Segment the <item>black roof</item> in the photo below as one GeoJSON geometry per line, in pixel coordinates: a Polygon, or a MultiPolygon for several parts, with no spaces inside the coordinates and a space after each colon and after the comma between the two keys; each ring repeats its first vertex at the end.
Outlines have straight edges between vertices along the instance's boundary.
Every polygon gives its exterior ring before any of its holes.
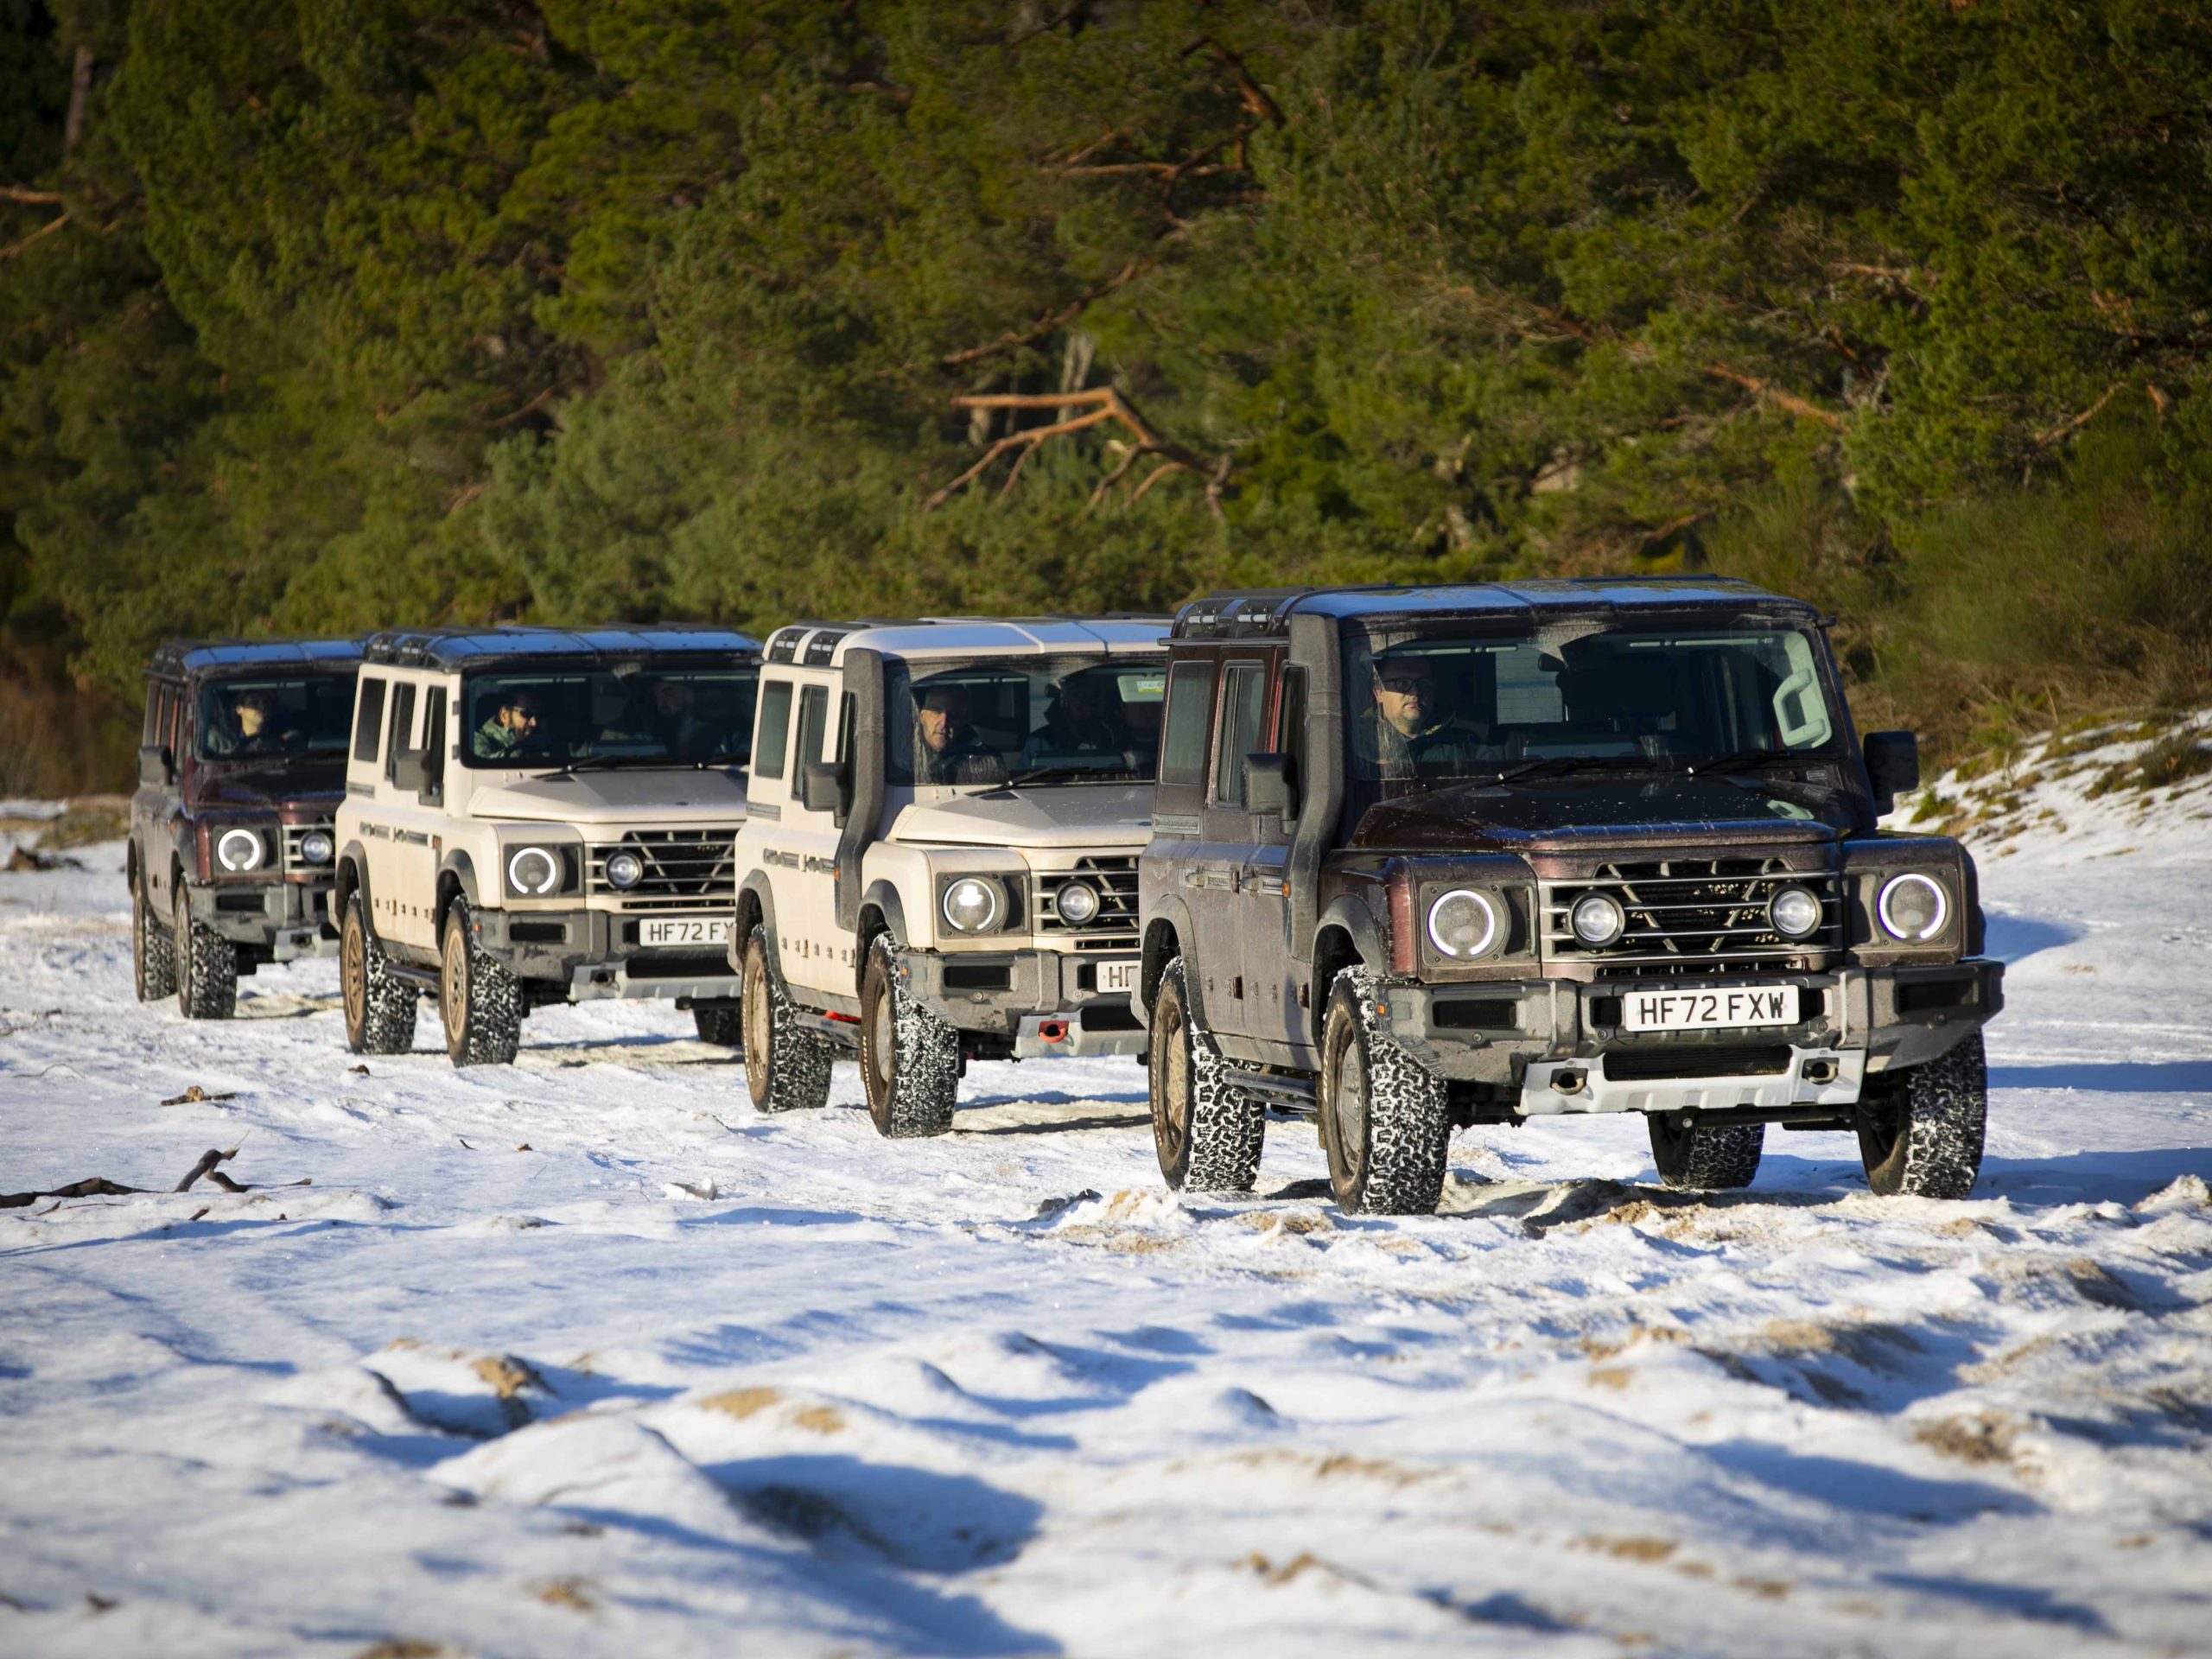
{"type": "Polygon", "coordinates": [[[336,671],[354,667],[362,657],[362,641],[357,638],[279,638],[256,639],[228,639],[200,640],[178,639],[163,642],[155,652],[145,672],[152,676],[174,677],[224,670],[251,671],[303,667],[336,671]]]}
{"type": "Polygon", "coordinates": [[[367,662],[394,666],[459,669],[505,659],[566,659],[709,655],[757,660],[761,646],[753,637],[719,626],[699,624],[650,624],[572,629],[532,626],[389,630],[369,637],[363,653],[367,662]]]}
{"type": "Polygon", "coordinates": [[[1294,613],[1319,614],[1339,619],[1378,616],[1407,619],[1453,615],[1531,616],[1544,612],[1623,612],[1723,608],[1732,613],[1751,611],[1804,623],[1821,620],[1815,608],[1799,601],[1773,594],[1741,579],[1703,576],[1653,576],[1536,580],[1414,587],[1310,588],[1223,592],[1188,603],[1177,613],[1171,637],[1183,639],[1284,635],[1294,613]]]}

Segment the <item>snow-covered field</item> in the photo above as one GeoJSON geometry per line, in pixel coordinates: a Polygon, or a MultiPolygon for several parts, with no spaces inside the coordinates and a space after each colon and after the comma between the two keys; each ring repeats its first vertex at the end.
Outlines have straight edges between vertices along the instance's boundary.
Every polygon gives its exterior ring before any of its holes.
{"type": "Polygon", "coordinates": [[[236,1022],[200,1026],[132,1001],[119,845],[79,849],[84,869],[0,874],[0,1189],[48,1189],[89,1177],[167,1189],[212,1147],[249,1191],[54,1199],[0,1212],[0,1653],[621,1655],[1459,1651],[1916,1655],[2202,1651],[2212,1621],[2212,783],[2083,800],[2083,772],[2024,786],[2020,833],[1982,849],[1993,950],[2009,959],[2011,1007],[1993,1028],[1991,1154],[1970,1202],[1875,1201],[1843,1135],[1775,1132],[1755,1189],[1700,1202],[1656,1187],[1640,1122],[1550,1123],[1460,1136],[1446,1216],[1405,1222],[1337,1215],[1309,1128],[1277,1122],[1250,1202],[1179,1202],[1160,1188],[1135,1062],[977,1066],[954,1135],[929,1143],[879,1141],[844,1067],[827,1112],[765,1120],[746,1104],[739,1065],[652,1006],[540,1014],[514,1068],[455,1072],[426,1004],[415,1054],[361,1065],[345,1052],[330,963],[248,980],[236,1022]]]}

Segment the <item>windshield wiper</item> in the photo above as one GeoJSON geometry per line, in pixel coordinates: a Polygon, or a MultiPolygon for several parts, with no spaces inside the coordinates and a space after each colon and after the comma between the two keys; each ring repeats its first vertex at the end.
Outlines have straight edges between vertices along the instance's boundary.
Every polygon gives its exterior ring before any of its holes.
{"type": "Polygon", "coordinates": [[[1562,755],[1537,758],[1501,769],[1495,775],[1493,781],[1500,785],[1548,772],[1567,773],[1589,771],[1656,771],[1651,760],[1639,755],[1603,756],[1584,755],[1562,755]]]}
{"type": "Polygon", "coordinates": [[[1742,750],[1720,755],[1689,757],[1680,761],[1680,769],[1693,775],[1762,769],[1777,761],[1794,761],[1799,758],[1787,753],[1760,748],[1742,750]]]}
{"type": "Polygon", "coordinates": [[[1102,768],[1063,763],[1032,768],[1014,773],[997,786],[1008,788],[1049,781],[1089,780],[1109,781],[1130,781],[1128,778],[1116,779],[1113,773],[1128,770],[1122,767],[1102,768]]]}
{"type": "Polygon", "coordinates": [[[626,764],[634,763],[648,766],[680,764],[664,758],[608,753],[580,757],[568,761],[537,777],[540,780],[582,772],[615,769],[626,764]]]}

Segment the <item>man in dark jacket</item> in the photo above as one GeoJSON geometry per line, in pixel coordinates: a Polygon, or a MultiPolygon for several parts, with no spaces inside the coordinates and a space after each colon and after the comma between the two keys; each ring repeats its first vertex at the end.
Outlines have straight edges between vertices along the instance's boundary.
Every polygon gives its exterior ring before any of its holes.
{"type": "Polygon", "coordinates": [[[1372,674],[1374,755],[1382,778],[1464,775],[1497,760],[1501,752],[1490,740],[1490,734],[1448,709],[1432,660],[1425,652],[1401,651],[1376,656],[1372,674]]]}

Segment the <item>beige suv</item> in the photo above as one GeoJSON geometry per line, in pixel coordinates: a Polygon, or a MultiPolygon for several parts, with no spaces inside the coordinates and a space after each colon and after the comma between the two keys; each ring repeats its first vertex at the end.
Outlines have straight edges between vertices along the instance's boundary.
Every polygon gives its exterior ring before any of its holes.
{"type": "Polygon", "coordinates": [[[387,632],[365,645],[337,835],[334,900],[346,1037],[355,1052],[399,1053],[412,1046],[417,996],[435,994],[455,1065],[511,1062],[531,1007],[594,998],[661,998],[691,1010],[701,1038],[733,1046],[738,1039],[737,978],[726,963],[734,890],[730,842],[746,811],[744,779],[760,657],[756,640],[718,627],[660,626],[573,632],[543,628],[387,632]]]}

